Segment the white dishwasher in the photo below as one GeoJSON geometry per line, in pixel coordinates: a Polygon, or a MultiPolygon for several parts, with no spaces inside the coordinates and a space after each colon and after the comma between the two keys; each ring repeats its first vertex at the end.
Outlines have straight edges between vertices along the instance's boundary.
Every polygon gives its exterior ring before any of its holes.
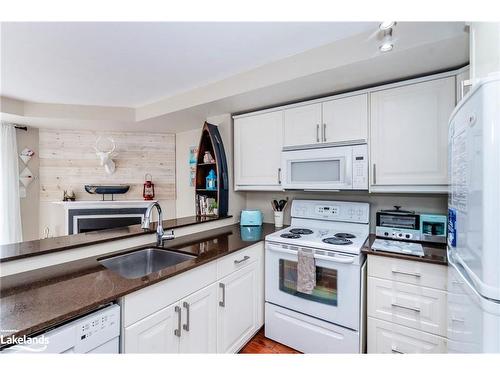
{"type": "Polygon", "coordinates": [[[19,353],[102,353],[116,354],[119,353],[120,320],[120,306],[114,304],[62,325],[37,336],[33,337],[33,343],[21,344],[8,347],[1,351],[2,354],[19,353]]]}

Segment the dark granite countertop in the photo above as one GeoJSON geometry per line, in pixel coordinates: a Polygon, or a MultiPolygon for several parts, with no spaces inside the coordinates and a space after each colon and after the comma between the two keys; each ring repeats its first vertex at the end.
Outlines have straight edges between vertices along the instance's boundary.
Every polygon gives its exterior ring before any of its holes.
{"type": "Polygon", "coordinates": [[[435,244],[431,243],[421,242],[425,256],[421,257],[382,251],[372,250],[371,247],[376,238],[377,238],[375,234],[370,234],[362,249],[363,253],[370,255],[382,256],[395,258],[416,261],[438,264],[447,265],[447,261],[446,244],[435,244]]]}
{"type": "Polygon", "coordinates": [[[153,284],[264,240],[266,235],[275,231],[274,225],[264,223],[260,236],[249,240],[242,237],[239,223],[178,238],[167,242],[165,247],[197,255],[196,258],[137,279],[126,279],[102,266],[97,260],[109,256],[129,252],[146,246],[141,246],[43,268],[14,275],[4,277],[0,286],[0,333],[5,337],[27,335],[36,333],[91,311],[100,306],[125,295],[153,284]]]}
{"type": "MultiPolygon", "coordinates": [[[[116,240],[150,233],[156,231],[156,223],[151,223],[149,231],[141,229],[141,224],[123,227],[89,232],[71,235],[50,238],[4,245],[0,245],[0,263],[33,256],[54,252],[116,240]]],[[[175,219],[163,220],[163,228],[173,229],[231,217],[232,216],[220,217],[206,217],[191,216],[175,219]]]]}

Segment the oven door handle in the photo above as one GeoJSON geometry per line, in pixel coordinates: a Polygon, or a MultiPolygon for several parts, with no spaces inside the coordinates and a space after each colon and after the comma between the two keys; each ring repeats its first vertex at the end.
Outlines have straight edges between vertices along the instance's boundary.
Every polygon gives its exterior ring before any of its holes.
{"type": "MultiPolygon", "coordinates": [[[[324,260],[332,262],[346,264],[350,264],[354,263],[354,258],[350,257],[342,256],[329,256],[317,254],[314,254],[314,258],[317,259],[324,260]]],[[[297,251],[283,248],[279,246],[271,244],[267,244],[266,249],[269,250],[279,253],[291,254],[292,255],[297,255],[298,253],[297,251]]]]}

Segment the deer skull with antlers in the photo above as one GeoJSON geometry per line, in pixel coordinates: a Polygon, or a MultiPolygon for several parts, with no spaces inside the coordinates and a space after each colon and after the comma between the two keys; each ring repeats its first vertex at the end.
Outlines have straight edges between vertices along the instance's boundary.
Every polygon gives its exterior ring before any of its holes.
{"type": "Polygon", "coordinates": [[[107,151],[102,149],[102,142],[103,140],[101,136],[99,136],[96,141],[96,145],[94,147],[97,156],[100,160],[100,165],[103,166],[105,171],[107,175],[112,175],[115,171],[116,167],[114,161],[111,159],[118,154],[114,152],[116,148],[115,141],[111,138],[106,138],[110,145],[111,145],[111,149],[107,150],[107,151]]]}

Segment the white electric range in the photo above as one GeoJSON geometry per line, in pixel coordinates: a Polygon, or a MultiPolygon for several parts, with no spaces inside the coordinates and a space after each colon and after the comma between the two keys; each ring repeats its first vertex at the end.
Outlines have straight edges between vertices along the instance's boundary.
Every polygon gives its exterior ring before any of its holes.
{"type": "Polygon", "coordinates": [[[369,234],[369,203],[355,202],[303,200],[293,200],[291,208],[291,226],[266,236],[265,272],[266,276],[265,294],[266,296],[265,333],[267,337],[305,353],[358,353],[363,351],[364,274],[365,257],[361,250],[369,234]],[[316,286],[311,294],[297,293],[297,262],[299,249],[314,253],[316,272],[316,286]]]}

